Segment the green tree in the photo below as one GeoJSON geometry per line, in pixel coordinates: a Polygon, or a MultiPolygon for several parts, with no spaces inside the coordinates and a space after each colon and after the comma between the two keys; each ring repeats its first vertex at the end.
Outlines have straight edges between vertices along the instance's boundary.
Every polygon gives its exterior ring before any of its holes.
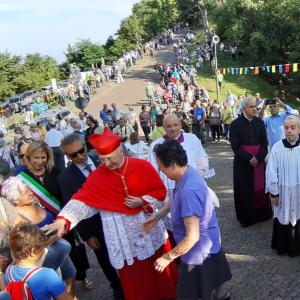
{"type": "Polygon", "coordinates": [[[101,57],[105,57],[105,48],[99,44],[93,43],[88,39],[86,40],[81,40],[73,45],[75,46],[68,45],[68,48],[66,53],[65,53],[67,60],[67,64],[76,63],[79,68],[84,71],[86,71],[91,70],[92,66],[92,64],[98,64],[100,61],[101,57]]]}
{"type": "Polygon", "coordinates": [[[5,53],[0,53],[0,100],[3,101],[7,98],[15,93],[17,86],[13,83],[13,79],[20,73],[20,70],[22,58],[19,56],[14,55],[14,56],[7,52],[3,52],[5,53]]]}
{"type": "Polygon", "coordinates": [[[110,47],[106,57],[107,62],[111,62],[118,59],[119,58],[124,54],[129,51],[133,49],[135,49],[136,45],[132,43],[125,39],[118,39],[114,42],[113,46],[110,47]]]}
{"type": "Polygon", "coordinates": [[[21,93],[27,90],[38,89],[46,85],[50,85],[52,78],[60,79],[60,74],[58,66],[55,60],[48,56],[42,56],[38,53],[33,54],[27,54],[24,59],[24,61],[20,68],[20,73],[13,79],[13,83],[16,87],[16,92],[21,93]]]}

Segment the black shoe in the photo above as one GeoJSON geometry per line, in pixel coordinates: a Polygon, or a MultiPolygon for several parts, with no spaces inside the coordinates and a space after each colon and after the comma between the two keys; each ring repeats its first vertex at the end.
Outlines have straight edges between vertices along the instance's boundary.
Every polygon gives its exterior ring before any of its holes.
{"type": "Polygon", "coordinates": [[[118,290],[113,290],[113,299],[116,300],[121,300],[125,299],[123,297],[122,291],[118,290]]]}
{"type": "Polygon", "coordinates": [[[227,292],[222,296],[224,297],[218,298],[214,297],[214,300],[230,300],[231,295],[229,294],[231,293],[227,292]]]}

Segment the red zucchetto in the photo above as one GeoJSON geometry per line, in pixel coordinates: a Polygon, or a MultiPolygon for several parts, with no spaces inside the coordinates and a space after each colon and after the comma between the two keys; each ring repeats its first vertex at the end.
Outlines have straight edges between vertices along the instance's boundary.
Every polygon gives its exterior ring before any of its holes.
{"type": "Polygon", "coordinates": [[[94,134],[89,137],[88,140],[90,143],[94,148],[100,155],[106,155],[113,152],[114,151],[121,145],[121,138],[107,128],[104,128],[104,129],[103,133],[99,134],[94,134]]]}

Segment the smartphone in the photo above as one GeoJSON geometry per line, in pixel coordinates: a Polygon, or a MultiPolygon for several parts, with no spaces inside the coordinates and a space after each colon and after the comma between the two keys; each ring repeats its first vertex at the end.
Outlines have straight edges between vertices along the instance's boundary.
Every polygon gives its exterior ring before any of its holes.
{"type": "Polygon", "coordinates": [[[266,105],[272,105],[276,104],[276,99],[266,99],[265,102],[266,105]]]}

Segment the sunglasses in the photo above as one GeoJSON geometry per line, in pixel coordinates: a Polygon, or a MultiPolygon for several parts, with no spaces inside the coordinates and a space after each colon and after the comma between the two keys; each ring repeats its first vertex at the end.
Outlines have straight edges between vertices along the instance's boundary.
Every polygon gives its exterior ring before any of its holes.
{"type": "Polygon", "coordinates": [[[75,152],[68,154],[67,155],[71,158],[73,159],[77,157],[79,153],[81,155],[82,155],[86,152],[85,147],[82,147],[82,148],[75,152]]]}

